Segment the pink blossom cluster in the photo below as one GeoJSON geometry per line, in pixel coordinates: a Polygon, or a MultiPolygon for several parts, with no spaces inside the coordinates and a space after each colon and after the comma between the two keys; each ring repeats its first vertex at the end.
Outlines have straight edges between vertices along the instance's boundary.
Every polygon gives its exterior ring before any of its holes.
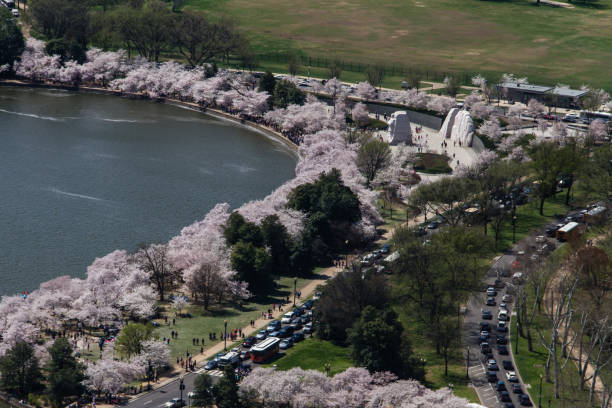
{"type": "Polygon", "coordinates": [[[472,406],[467,400],[454,396],[448,388],[435,391],[428,389],[416,381],[410,380],[397,381],[396,377],[387,373],[370,374],[366,369],[352,367],[330,378],[319,371],[296,368],[286,371],[278,371],[271,368],[257,368],[241,382],[240,388],[242,392],[256,392],[265,402],[281,404],[293,408],[319,407],[324,408],[385,408],[389,407],[400,408],[416,407],[425,408],[466,408],[472,406]]]}

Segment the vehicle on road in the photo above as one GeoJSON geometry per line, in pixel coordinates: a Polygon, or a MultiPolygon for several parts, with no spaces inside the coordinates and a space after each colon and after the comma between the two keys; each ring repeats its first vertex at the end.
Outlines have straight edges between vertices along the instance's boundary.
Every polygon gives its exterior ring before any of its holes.
{"type": "Polygon", "coordinates": [[[503,335],[500,335],[496,336],[496,343],[502,345],[508,344],[507,343],[507,338],[503,335]]]}
{"type": "Polygon", "coordinates": [[[290,311],[290,312],[285,313],[282,318],[281,321],[282,324],[287,324],[291,323],[291,322],[295,316],[296,316],[294,311],[290,311]]]}
{"type": "Polygon", "coordinates": [[[302,332],[306,334],[310,334],[314,331],[313,328],[312,322],[305,324],[302,332]]]}
{"type": "Polygon", "coordinates": [[[508,311],[504,309],[500,309],[498,313],[498,320],[501,321],[508,321],[508,311]]]}
{"type": "Polygon", "coordinates": [[[427,228],[431,230],[437,229],[439,227],[440,223],[437,221],[433,221],[429,223],[427,228]]]}
{"type": "Polygon", "coordinates": [[[269,333],[269,337],[280,337],[280,329],[269,333]]]}
{"type": "Polygon", "coordinates": [[[521,385],[519,384],[512,384],[512,389],[513,393],[522,394],[523,394],[521,385]]]}
{"type": "Polygon", "coordinates": [[[506,373],[506,377],[509,382],[518,382],[518,378],[515,371],[507,371],[506,373]]]}
{"type": "Polygon", "coordinates": [[[511,398],[509,393],[506,391],[502,391],[499,393],[500,399],[503,402],[511,402],[511,398]]]}
{"type": "Polygon", "coordinates": [[[489,336],[489,332],[487,331],[481,331],[479,340],[482,342],[484,342],[488,341],[489,336]]]}
{"type": "Polygon", "coordinates": [[[276,331],[281,328],[281,322],[278,320],[273,320],[273,321],[269,323],[266,330],[269,333],[276,331]]]}
{"type": "Polygon", "coordinates": [[[506,370],[513,370],[513,366],[512,361],[508,360],[503,360],[502,363],[503,368],[506,370]]]}
{"type": "Polygon", "coordinates": [[[493,297],[488,297],[486,301],[486,305],[489,306],[495,306],[496,304],[495,298],[493,297]]]}
{"type": "Polygon", "coordinates": [[[290,337],[293,333],[294,331],[293,327],[289,326],[285,326],[279,330],[279,333],[277,337],[284,338],[290,337]]]}
{"type": "Polygon", "coordinates": [[[484,342],[480,344],[481,353],[486,354],[490,351],[490,347],[488,343],[486,342],[484,342]]]}
{"type": "Polygon", "coordinates": [[[504,381],[500,380],[499,379],[495,387],[497,391],[505,391],[506,389],[506,387],[504,381]]]}
{"type": "Polygon", "coordinates": [[[520,404],[523,406],[532,406],[531,400],[527,394],[521,394],[520,399],[520,404]]]}
{"type": "Polygon", "coordinates": [[[171,400],[163,404],[164,407],[167,408],[180,408],[185,406],[186,405],[184,400],[179,398],[172,398],[171,400]]]}
{"type": "Polygon", "coordinates": [[[498,380],[497,373],[494,371],[488,371],[487,374],[487,378],[488,382],[497,382],[498,380]]]}
{"type": "Polygon", "coordinates": [[[505,294],[502,299],[503,302],[510,302],[512,299],[511,295],[507,294],[505,294]]]}
{"type": "Polygon", "coordinates": [[[390,252],[391,245],[390,244],[386,244],[382,246],[379,253],[386,254],[390,252]]]}
{"type": "Polygon", "coordinates": [[[427,235],[427,233],[426,229],[422,227],[418,227],[414,232],[414,235],[417,237],[419,237],[427,235]]]}
{"type": "Polygon", "coordinates": [[[497,348],[498,353],[501,355],[508,355],[509,353],[507,347],[508,346],[502,345],[498,345],[497,348]]]}
{"type": "Polygon", "coordinates": [[[291,338],[294,343],[300,342],[300,341],[304,340],[305,337],[303,332],[296,332],[298,333],[294,333],[291,338]]]}
{"type": "Polygon", "coordinates": [[[277,354],[279,350],[279,344],[281,340],[276,337],[268,337],[268,338],[259,343],[252,347],[250,351],[251,355],[251,359],[254,363],[258,363],[265,362],[273,356],[277,354]]]}
{"type": "Polygon", "coordinates": [[[20,14],[18,9],[12,9],[11,12],[13,16],[17,18],[17,16],[18,18],[20,14]]]}
{"type": "Polygon", "coordinates": [[[255,343],[257,339],[256,338],[251,336],[252,337],[247,337],[243,343],[242,344],[243,347],[248,348],[252,347],[255,343]]]}
{"type": "Polygon", "coordinates": [[[480,322],[480,324],[479,326],[481,331],[485,330],[488,331],[490,330],[490,324],[487,322],[480,322]]]}
{"type": "Polygon", "coordinates": [[[310,310],[314,304],[314,300],[310,299],[305,302],[303,306],[307,309],[310,310]]]}
{"type": "Polygon", "coordinates": [[[256,340],[265,340],[263,339],[267,338],[268,334],[267,330],[262,330],[255,336],[256,340]]]}
{"type": "Polygon", "coordinates": [[[240,363],[240,356],[239,352],[231,351],[219,359],[218,363],[218,367],[221,368],[226,367],[224,366],[230,365],[234,367],[237,367],[240,363]]]}
{"type": "Polygon", "coordinates": [[[488,287],[486,290],[487,297],[488,296],[495,297],[497,294],[497,292],[495,288],[493,287],[488,287]]]}
{"type": "Polygon", "coordinates": [[[216,359],[214,359],[207,362],[204,367],[205,370],[213,370],[217,368],[218,364],[216,359]]]}
{"type": "Polygon", "coordinates": [[[499,369],[495,360],[489,360],[488,363],[487,367],[489,371],[498,371],[499,369]]]}
{"type": "Polygon", "coordinates": [[[485,310],[487,309],[483,310],[482,311],[482,319],[488,320],[492,320],[492,315],[490,310],[485,310]]]}
{"type": "Polygon", "coordinates": [[[250,359],[250,351],[246,350],[240,352],[240,358],[242,361],[250,359]]]}
{"type": "Polygon", "coordinates": [[[293,346],[293,342],[291,338],[287,338],[285,339],[284,339],[280,342],[279,347],[281,350],[285,350],[293,346]]]}
{"type": "Polygon", "coordinates": [[[503,333],[507,332],[508,330],[508,329],[507,325],[505,321],[499,321],[497,327],[496,326],[496,331],[503,333]]]}

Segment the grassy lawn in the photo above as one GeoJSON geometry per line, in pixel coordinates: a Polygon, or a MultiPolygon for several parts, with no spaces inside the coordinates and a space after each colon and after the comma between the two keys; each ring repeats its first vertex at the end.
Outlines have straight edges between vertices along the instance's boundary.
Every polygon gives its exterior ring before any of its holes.
{"type": "Polygon", "coordinates": [[[329,363],[331,367],[330,372],[332,376],[337,373],[344,371],[353,365],[350,356],[350,352],[348,348],[335,345],[329,341],[321,340],[310,337],[286,351],[283,357],[273,362],[263,365],[268,367],[275,364],[279,370],[288,370],[294,367],[300,367],[303,369],[312,369],[325,372],[325,364],[329,363]]]}
{"type": "MultiPolygon", "coordinates": [[[[534,230],[540,228],[546,224],[555,220],[554,214],[564,214],[569,210],[565,203],[565,194],[563,192],[545,201],[543,215],[539,215],[539,199],[521,206],[517,206],[516,214],[517,218],[516,223],[516,242],[520,241],[524,237],[534,230]]],[[[513,237],[511,220],[509,217],[504,222],[501,231],[498,247],[498,251],[504,251],[513,245],[513,237]]],[[[494,231],[490,223],[488,229],[488,234],[493,237],[494,231]]]]}
{"type": "MultiPolygon", "coordinates": [[[[171,357],[173,359],[188,352],[198,354],[201,346],[192,344],[193,337],[204,338],[204,350],[220,341],[210,342],[207,334],[215,331],[218,340],[224,329],[224,321],[227,321],[227,327],[228,333],[235,328],[242,328],[248,325],[251,320],[258,320],[262,311],[272,308],[272,304],[278,303],[281,298],[289,296],[292,302],[293,284],[293,278],[283,276],[279,281],[279,285],[274,292],[264,298],[256,298],[244,304],[239,308],[234,305],[229,305],[219,308],[212,308],[207,312],[202,305],[191,305],[184,311],[191,314],[192,318],[176,318],[176,324],[169,327],[164,324],[164,320],[159,320],[161,326],[155,332],[161,338],[169,338],[171,330],[178,331],[179,337],[170,341],[171,357]]],[[[298,290],[306,285],[311,280],[298,278],[297,285],[298,290]]],[[[172,319],[173,313],[168,310],[169,323],[172,319]]],[[[167,309],[168,303],[162,305],[167,309]]],[[[290,305],[284,309],[289,310],[290,305]]],[[[232,343],[228,341],[228,347],[232,343]]]]}
{"type": "Polygon", "coordinates": [[[448,163],[450,159],[448,156],[434,153],[418,153],[414,165],[414,169],[419,172],[427,173],[432,174],[451,173],[452,170],[448,163]]]}
{"type": "MultiPolygon", "coordinates": [[[[533,337],[534,352],[528,352],[527,339],[519,338],[518,354],[514,353],[515,361],[520,374],[525,384],[529,384],[529,392],[533,400],[534,406],[538,406],[540,375],[544,375],[548,352],[541,344],[534,330],[533,337]]],[[[588,403],[588,391],[580,391],[578,386],[579,382],[576,366],[572,362],[568,362],[568,364],[561,373],[560,378],[560,399],[554,399],[554,387],[552,383],[547,383],[545,377],[542,383],[542,406],[559,407],[591,407],[588,403]]],[[[516,319],[511,320],[511,332],[513,336],[515,332],[516,319]]],[[[513,339],[512,344],[512,350],[515,351],[515,344],[513,339]]],[[[564,361],[560,357],[560,364],[564,361]]],[[[552,362],[551,364],[551,377],[552,375],[552,362]]]]}
{"type": "MultiPolygon", "coordinates": [[[[476,0],[442,0],[414,1],[390,0],[382,3],[365,0],[338,2],[314,0],[296,7],[295,2],[284,0],[185,0],[182,7],[207,11],[213,16],[228,15],[235,18],[252,42],[257,55],[297,52],[307,56],[343,60],[346,65],[342,78],[353,82],[351,70],[357,72],[364,69],[355,67],[356,63],[362,64],[385,63],[392,73],[394,67],[407,66],[429,71],[424,80],[443,77],[446,72],[482,72],[494,78],[505,71],[530,77],[531,82],[551,83],[561,82],[576,86],[586,83],[612,90],[612,80],[608,68],[612,61],[612,0],[602,0],[590,3],[573,2],[574,9],[537,6],[535,0],[484,1],[476,0]]],[[[280,59],[277,64],[287,66],[280,59]]],[[[361,72],[359,81],[365,77],[361,72]]]]}

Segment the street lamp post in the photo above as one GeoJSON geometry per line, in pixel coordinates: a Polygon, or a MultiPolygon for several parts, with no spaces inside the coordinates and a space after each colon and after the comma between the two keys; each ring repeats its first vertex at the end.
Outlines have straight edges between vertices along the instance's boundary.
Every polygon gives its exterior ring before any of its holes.
{"type": "Polygon", "coordinates": [[[180,397],[181,403],[183,400],[183,391],[185,388],[184,382],[184,378],[182,375],[180,378],[179,388],[180,390],[180,397]]]}
{"type": "Polygon", "coordinates": [[[542,388],[542,383],[543,377],[541,373],[539,376],[540,377],[539,390],[538,407],[539,408],[541,408],[542,404],[541,406],[542,388]]]}
{"type": "Polygon", "coordinates": [[[296,300],[297,284],[297,278],[298,277],[294,278],[294,284],[293,301],[293,305],[295,308],[296,304],[296,300]]]}
{"type": "Polygon", "coordinates": [[[151,388],[151,383],[150,385],[152,370],[151,360],[149,359],[148,359],[147,380],[148,378],[148,389],[150,392],[151,388]]]}
{"type": "MultiPolygon", "coordinates": [[[[517,322],[515,326],[516,327],[515,334],[515,354],[517,355],[519,354],[518,349],[519,334],[518,327],[518,319],[517,322]]],[[[519,312],[518,307],[518,300],[516,303],[516,311],[517,317],[519,312]]]]}
{"type": "Polygon", "coordinates": [[[227,347],[227,320],[224,320],[224,351],[226,351],[227,347]]]}
{"type": "Polygon", "coordinates": [[[468,346],[467,349],[467,354],[466,371],[466,378],[469,379],[469,373],[470,355],[470,350],[468,346]]]}

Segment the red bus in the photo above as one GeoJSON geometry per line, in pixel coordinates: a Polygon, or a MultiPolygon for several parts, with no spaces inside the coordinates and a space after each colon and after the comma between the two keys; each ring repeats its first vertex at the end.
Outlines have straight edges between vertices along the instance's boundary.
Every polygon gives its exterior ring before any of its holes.
{"type": "Polygon", "coordinates": [[[279,347],[280,339],[275,337],[270,337],[257,344],[250,349],[251,358],[253,362],[258,363],[264,362],[273,356],[279,351],[279,347]]]}

